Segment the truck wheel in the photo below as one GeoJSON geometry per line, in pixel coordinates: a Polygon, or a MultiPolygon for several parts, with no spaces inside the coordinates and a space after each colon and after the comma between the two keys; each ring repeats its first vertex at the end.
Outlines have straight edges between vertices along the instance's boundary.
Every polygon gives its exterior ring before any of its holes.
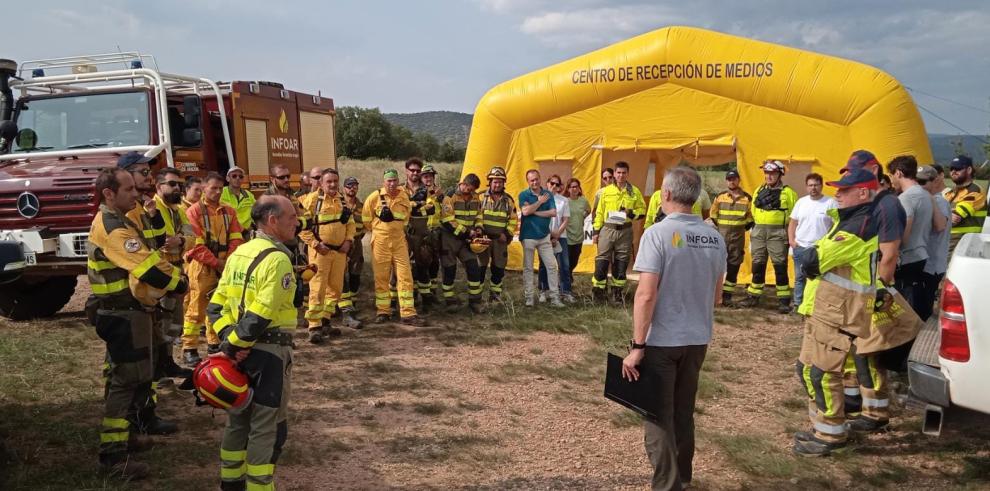
{"type": "Polygon", "coordinates": [[[20,321],[53,316],[67,304],[75,291],[77,280],[76,276],[55,276],[42,279],[28,279],[23,277],[16,281],[0,286],[0,316],[16,321],[20,321]]]}

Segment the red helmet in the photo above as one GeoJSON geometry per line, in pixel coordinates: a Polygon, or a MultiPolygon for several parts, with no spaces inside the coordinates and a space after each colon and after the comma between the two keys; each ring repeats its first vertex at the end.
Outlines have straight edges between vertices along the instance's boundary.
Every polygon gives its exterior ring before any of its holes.
{"type": "Polygon", "coordinates": [[[218,355],[212,355],[199,363],[193,371],[192,381],[197,393],[203,397],[206,403],[215,407],[226,410],[244,407],[251,400],[253,391],[248,385],[249,381],[247,376],[237,368],[235,362],[226,356],[218,355]]]}

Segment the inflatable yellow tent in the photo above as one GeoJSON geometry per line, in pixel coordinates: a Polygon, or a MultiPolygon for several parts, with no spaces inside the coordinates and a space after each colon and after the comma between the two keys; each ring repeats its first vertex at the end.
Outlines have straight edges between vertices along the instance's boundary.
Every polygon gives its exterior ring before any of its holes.
{"type": "MultiPolygon", "coordinates": [[[[599,187],[601,170],[622,159],[631,165],[631,180],[647,197],[658,188],[665,168],[684,162],[699,166],[737,162],[744,188],[750,192],[763,182],[759,164],[769,157],[789,164],[785,180],[802,195],[804,175],[816,171],[830,181],[852,151],[861,148],[872,150],[882,162],[901,154],[914,154],[921,163],[933,161],[922,119],[909,94],[891,75],[860,63],[768,43],[695,28],[666,27],[504,82],[489,90],[476,107],[463,172],[479,174],[484,188],[487,172],[494,164],[507,167],[507,188],[514,197],[525,187],[525,172],[536,167],[544,176],[577,177],[590,201],[599,187]]],[[[588,241],[578,270],[592,271],[594,250],[588,241]]],[[[516,242],[509,266],[520,266],[520,249],[516,242]]]]}

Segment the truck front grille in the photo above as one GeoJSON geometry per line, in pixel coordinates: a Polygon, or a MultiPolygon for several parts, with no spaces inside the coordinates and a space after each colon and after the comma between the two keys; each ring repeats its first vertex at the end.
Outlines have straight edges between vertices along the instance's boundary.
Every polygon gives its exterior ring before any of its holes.
{"type": "Polygon", "coordinates": [[[39,197],[40,205],[38,213],[34,218],[26,218],[17,211],[17,199],[25,190],[5,192],[0,193],[0,229],[25,229],[35,227],[48,227],[55,233],[88,231],[98,209],[98,203],[95,197],[93,185],[94,178],[56,178],[54,184],[54,189],[29,190],[39,197]]]}

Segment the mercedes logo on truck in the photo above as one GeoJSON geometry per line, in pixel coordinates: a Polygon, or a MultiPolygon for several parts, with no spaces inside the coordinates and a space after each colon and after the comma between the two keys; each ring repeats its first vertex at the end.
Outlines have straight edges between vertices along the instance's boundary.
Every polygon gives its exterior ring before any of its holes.
{"type": "Polygon", "coordinates": [[[19,214],[27,219],[34,218],[40,212],[40,200],[34,193],[28,192],[24,192],[18,196],[16,204],[19,214]]]}

